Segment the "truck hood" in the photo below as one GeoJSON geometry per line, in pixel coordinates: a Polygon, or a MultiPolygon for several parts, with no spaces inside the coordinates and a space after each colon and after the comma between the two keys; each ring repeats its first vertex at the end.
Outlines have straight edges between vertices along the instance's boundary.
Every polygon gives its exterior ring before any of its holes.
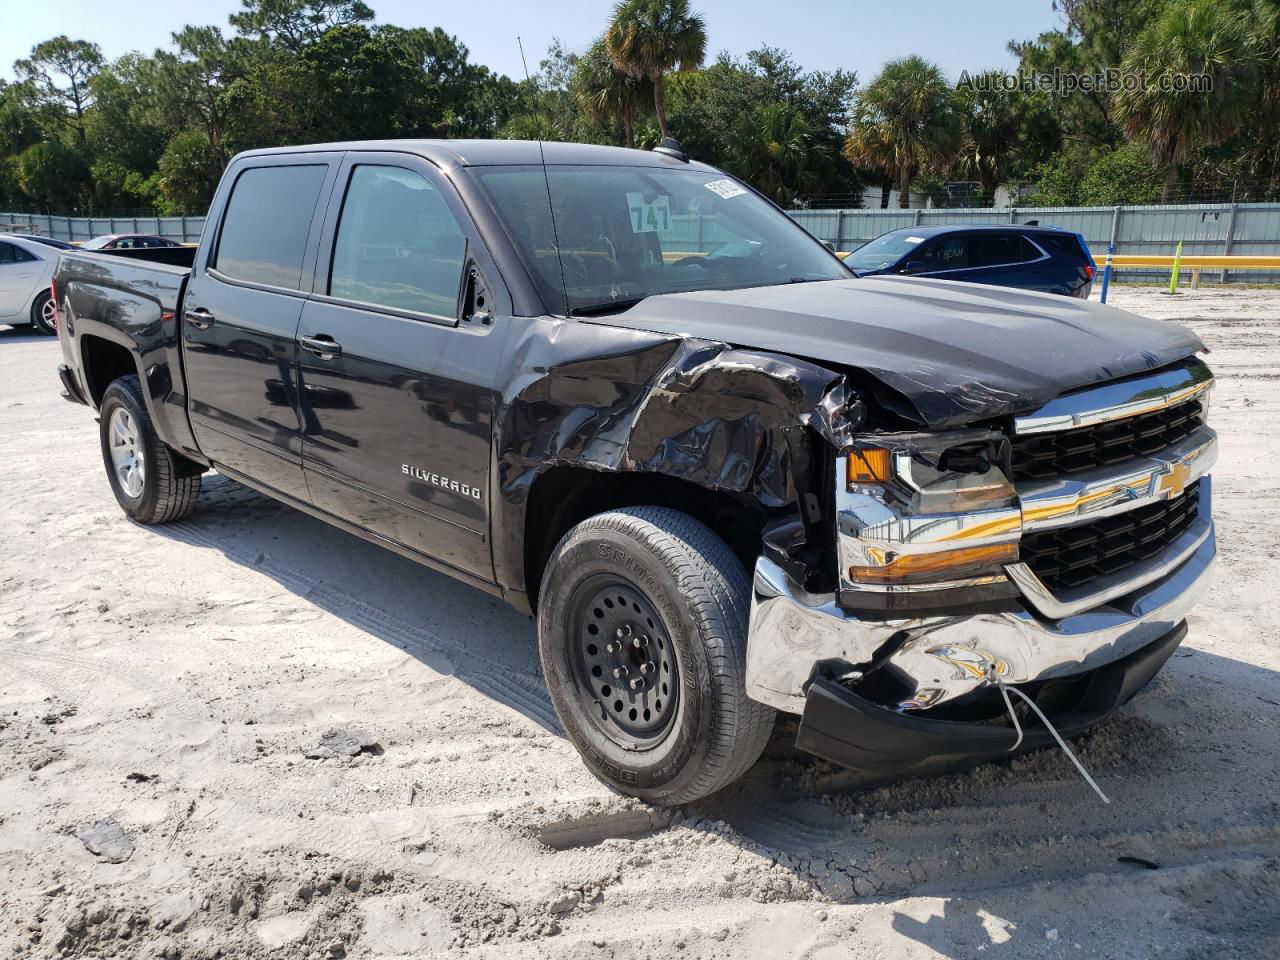
{"type": "MultiPolygon", "coordinates": [[[[1198,336],[1176,324],[1142,318],[1118,309],[1067,297],[982,285],[924,278],[870,277],[725,291],[711,291],[651,296],[623,314],[598,318],[597,323],[688,336],[781,353],[863,373],[888,388],[892,395],[875,399],[893,411],[930,429],[940,429],[1034,410],[1066,391],[1149,371],[1190,356],[1204,348],[1198,336]]],[[[866,377],[857,376],[853,385],[859,388],[866,377]]]]}

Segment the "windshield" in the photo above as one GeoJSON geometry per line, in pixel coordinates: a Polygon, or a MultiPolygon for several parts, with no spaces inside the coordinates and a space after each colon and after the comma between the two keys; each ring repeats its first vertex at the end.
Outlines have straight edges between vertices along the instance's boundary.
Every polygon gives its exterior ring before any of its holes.
{"type": "Polygon", "coordinates": [[[99,249],[104,247],[115,239],[115,235],[104,235],[88,240],[81,244],[81,249],[99,249]]]}
{"type": "Polygon", "coordinates": [[[844,261],[856,271],[866,271],[883,269],[893,264],[924,241],[924,237],[905,231],[886,234],[870,241],[850,254],[844,261]]]}
{"type": "Polygon", "coordinates": [[[687,291],[733,289],[804,281],[848,279],[850,274],[834,256],[788,217],[737,182],[714,172],[649,167],[552,165],[471,168],[488,195],[549,308],[579,314],[624,309],[646,296],[687,291]]]}

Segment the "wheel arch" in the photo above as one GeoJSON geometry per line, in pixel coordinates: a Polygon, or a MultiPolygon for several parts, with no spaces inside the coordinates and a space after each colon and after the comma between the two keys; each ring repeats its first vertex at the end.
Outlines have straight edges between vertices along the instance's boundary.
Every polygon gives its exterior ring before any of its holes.
{"type": "MultiPolygon", "coordinates": [[[[93,407],[100,408],[103,396],[110,383],[122,376],[136,375],[143,379],[136,356],[127,346],[95,334],[85,334],[78,337],[82,369],[86,388],[93,407]]],[[[144,399],[150,407],[150,401],[144,390],[144,399]]]]}
{"type": "Polygon", "coordinates": [[[540,474],[530,489],[523,534],[525,591],[531,609],[536,609],[538,593],[548,561],[557,543],[572,527],[590,517],[614,509],[639,506],[660,506],[678,510],[699,520],[723,539],[748,572],[761,552],[762,532],[772,515],[751,497],[713,490],[673,476],[640,472],[604,472],[579,466],[556,466],[540,474]]]}

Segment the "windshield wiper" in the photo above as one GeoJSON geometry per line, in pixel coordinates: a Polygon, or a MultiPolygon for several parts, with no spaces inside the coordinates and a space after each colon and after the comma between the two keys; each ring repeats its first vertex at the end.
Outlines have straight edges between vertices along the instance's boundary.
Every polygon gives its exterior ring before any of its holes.
{"type": "Polygon", "coordinates": [[[570,316],[595,316],[621,312],[631,308],[647,297],[639,297],[625,298],[572,308],[568,311],[570,316]]]}

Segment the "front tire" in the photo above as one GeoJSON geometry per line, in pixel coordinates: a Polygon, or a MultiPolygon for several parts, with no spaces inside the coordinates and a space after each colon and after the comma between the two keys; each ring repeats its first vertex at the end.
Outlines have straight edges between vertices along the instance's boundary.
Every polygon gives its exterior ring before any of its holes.
{"type": "Polygon", "coordinates": [[[749,591],[746,572],[725,543],[697,519],[666,507],[637,507],[602,513],[578,524],[555,547],[543,579],[539,607],[539,645],[544,674],[560,721],[592,773],[611,788],[655,804],[674,805],[706,797],[738,779],[759,757],[772,731],[775,711],[746,697],[745,664],[749,591]]]}
{"type": "Polygon", "coordinates": [[[159,439],[147,411],[138,376],[130,375],[116,379],[106,389],[100,407],[100,438],[104,462],[112,490],[120,506],[131,519],[143,524],[158,524],[184,518],[194,507],[200,491],[202,467],[172,450],[159,439]]]}
{"type": "Polygon", "coordinates": [[[37,295],[32,304],[31,311],[31,323],[37,330],[46,334],[56,336],[57,332],[57,323],[56,304],[52,299],[50,290],[43,290],[37,295]]]}

